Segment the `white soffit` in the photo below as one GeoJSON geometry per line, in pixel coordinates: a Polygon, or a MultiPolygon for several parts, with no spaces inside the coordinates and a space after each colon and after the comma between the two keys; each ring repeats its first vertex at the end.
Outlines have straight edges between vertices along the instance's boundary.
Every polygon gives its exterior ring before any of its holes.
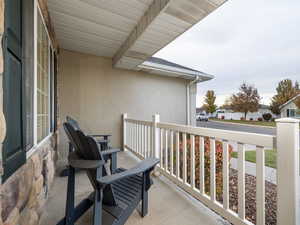
{"type": "Polygon", "coordinates": [[[114,66],[119,68],[139,70],[138,65],[142,64],[146,59],[154,54],[192,26],[201,20],[225,2],[227,0],[48,0],[48,6],[59,44],[62,48],[101,56],[112,57],[114,66]]]}

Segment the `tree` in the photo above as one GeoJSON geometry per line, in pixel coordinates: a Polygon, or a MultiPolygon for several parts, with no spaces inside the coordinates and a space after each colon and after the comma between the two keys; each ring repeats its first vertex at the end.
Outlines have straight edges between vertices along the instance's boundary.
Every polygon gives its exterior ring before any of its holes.
{"type": "Polygon", "coordinates": [[[294,102],[295,104],[298,108],[300,111],[300,96],[296,98],[294,102]]]}
{"type": "Polygon", "coordinates": [[[208,113],[214,113],[216,111],[217,107],[216,103],[215,105],[216,96],[213,90],[208,90],[205,97],[205,104],[203,106],[204,110],[208,113]]]}
{"type": "Polygon", "coordinates": [[[240,86],[238,94],[233,94],[230,99],[231,105],[232,110],[235,112],[240,112],[244,113],[244,114],[245,120],[248,112],[254,112],[258,111],[259,105],[260,97],[257,90],[254,86],[244,83],[240,86]]]}
{"type": "Polygon", "coordinates": [[[280,106],[295,96],[300,93],[299,86],[298,82],[296,81],[294,86],[293,83],[290,79],[286,79],[279,82],[277,87],[276,90],[277,94],[272,97],[270,108],[273,113],[278,115],[279,113],[280,115],[280,106]]]}

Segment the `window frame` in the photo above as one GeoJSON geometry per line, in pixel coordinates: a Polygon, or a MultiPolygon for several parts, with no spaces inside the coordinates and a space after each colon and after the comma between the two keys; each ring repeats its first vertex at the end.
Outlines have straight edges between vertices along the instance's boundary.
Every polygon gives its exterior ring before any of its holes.
{"type": "Polygon", "coordinates": [[[50,84],[53,83],[54,71],[55,68],[50,68],[55,66],[53,62],[51,66],[51,57],[54,59],[55,52],[51,38],[47,27],[45,21],[42,11],[39,4],[37,0],[34,0],[34,61],[34,81],[33,86],[34,90],[33,99],[34,104],[33,111],[33,147],[26,152],[26,159],[30,158],[39,148],[41,146],[48,141],[53,134],[54,133],[51,127],[54,121],[53,109],[54,97],[54,90],[53,87],[55,86],[50,84]],[[38,66],[37,62],[38,58],[37,46],[38,42],[38,17],[40,16],[43,25],[45,29],[48,40],[49,47],[48,52],[48,73],[49,77],[48,79],[48,83],[49,99],[48,97],[49,105],[49,113],[48,121],[49,123],[48,134],[38,142],[37,121],[37,109],[38,105],[37,96],[38,96],[37,91],[37,87],[38,77],[37,79],[38,71],[38,66]]]}

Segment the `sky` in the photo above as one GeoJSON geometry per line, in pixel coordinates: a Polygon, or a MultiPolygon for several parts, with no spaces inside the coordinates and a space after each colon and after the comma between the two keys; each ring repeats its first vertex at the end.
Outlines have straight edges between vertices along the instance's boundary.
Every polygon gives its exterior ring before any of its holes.
{"type": "Polygon", "coordinates": [[[219,8],[195,25],[190,29],[160,51],[155,56],[214,75],[216,77],[212,80],[198,84],[197,101],[197,107],[200,107],[203,103],[204,96],[207,90],[214,90],[217,97],[216,102],[219,106],[223,104],[226,98],[237,92],[241,83],[246,82],[256,87],[261,97],[261,103],[269,105],[271,97],[275,94],[277,85],[280,80],[288,78],[294,81],[298,79],[300,82],[300,0],[253,0],[249,1],[241,0],[229,0],[219,8]]]}

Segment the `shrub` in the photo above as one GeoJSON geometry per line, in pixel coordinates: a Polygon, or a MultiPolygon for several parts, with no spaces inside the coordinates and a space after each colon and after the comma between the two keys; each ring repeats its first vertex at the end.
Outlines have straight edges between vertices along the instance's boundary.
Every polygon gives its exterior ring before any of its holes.
{"type": "Polygon", "coordinates": [[[253,121],[253,118],[250,118],[250,121],[253,121]]]}
{"type": "Polygon", "coordinates": [[[262,115],[264,120],[266,121],[270,121],[272,118],[272,114],[270,113],[266,113],[262,115]]]}
{"type": "MultiPolygon", "coordinates": [[[[223,145],[221,141],[216,141],[216,157],[215,155],[216,161],[216,196],[218,200],[222,200],[223,180],[223,176],[222,172],[223,168],[223,145]]],[[[205,143],[204,154],[204,161],[205,187],[205,191],[208,195],[210,192],[210,142],[209,138],[205,138],[204,143],[205,143]]],[[[200,189],[200,151],[199,146],[200,138],[195,136],[195,182],[196,188],[200,189]]],[[[191,147],[191,143],[189,138],[187,138],[187,182],[191,184],[191,153],[190,155],[191,147]]],[[[182,178],[183,170],[183,145],[181,140],[180,145],[180,156],[181,154],[180,161],[180,175],[182,178]]],[[[230,162],[233,149],[231,145],[228,146],[229,156],[229,162],[230,162]]],[[[174,155],[174,165],[176,165],[175,154],[174,155]]]]}
{"type": "Polygon", "coordinates": [[[225,116],[221,116],[221,119],[224,120],[225,118],[225,116]]]}
{"type": "Polygon", "coordinates": [[[263,120],[260,116],[258,119],[258,121],[262,121],[263,120]]]}
{"type": "Polygon", "coordinates": [[[243,117],[241,117],[240,120],[242,120],[242,121],[246,119],[243,117]]]}

